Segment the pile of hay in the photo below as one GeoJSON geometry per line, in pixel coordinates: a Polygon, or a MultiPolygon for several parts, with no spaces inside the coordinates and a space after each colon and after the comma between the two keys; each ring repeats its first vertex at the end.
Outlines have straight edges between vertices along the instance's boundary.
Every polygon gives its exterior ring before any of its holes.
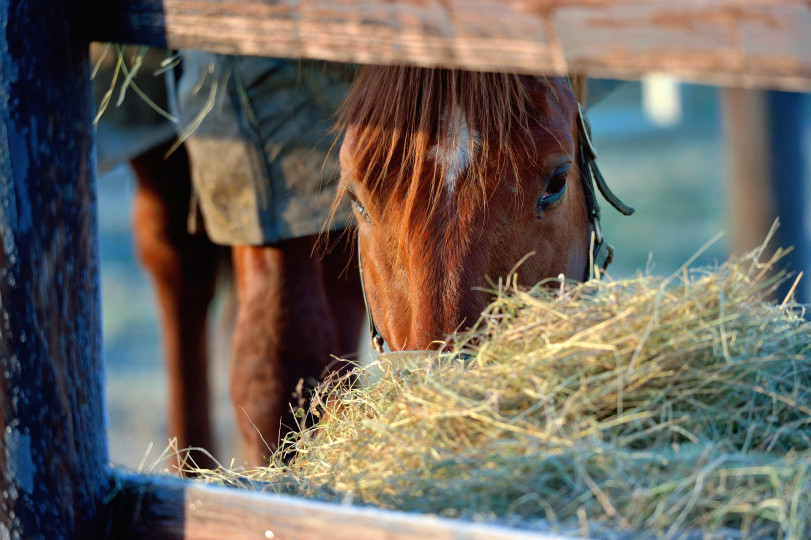
{"type": "Polygon", "coordinates": [[[531,525],[542,522],[560,532],[601,536],[610,531],[645,531],[653,535],[679,536],[695,530],[729,536],[801,538],[811,535],[811,326],[791,302],[779,306],[759,300],[776,278],[766,278],[768,267],[753,255],[713,269],[695,270],[667,278],[639,277],[629,280],[538,286],[528,290],[500,290],[475,329],[457,338],[462,356],[383,357],[378,382],[340,391],[343,405],[284,446],[273,468],[222,475],[220,480],[241,485],[267,481],[278,492],[412,511],[531,525]]]}

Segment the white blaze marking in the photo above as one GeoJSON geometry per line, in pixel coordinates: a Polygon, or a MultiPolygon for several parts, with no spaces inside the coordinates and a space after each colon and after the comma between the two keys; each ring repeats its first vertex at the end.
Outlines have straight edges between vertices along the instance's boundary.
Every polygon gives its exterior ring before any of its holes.
{"type": "Polygon", "coordinates": [[[473,157],[473,153],[480,144],[478,134],[475,130],[471,133],[461,108],[454,106],[449,115],[447,110],[443,112],[443,132],[446,137],[431,149],[430,154],[440,165],[444,173],[444,184],[449,194],[453,194],[458,177],[465,171],[473,157]]]}

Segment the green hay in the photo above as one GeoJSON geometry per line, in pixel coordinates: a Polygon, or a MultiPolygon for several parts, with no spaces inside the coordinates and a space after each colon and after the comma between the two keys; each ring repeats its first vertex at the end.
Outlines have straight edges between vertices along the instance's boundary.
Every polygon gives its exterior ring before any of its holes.
{"type": "Polygon", "coordinates": [[[760,537],[805,538],[811,533],[811,327],[797,306],[787,302],[779,306],[760,300],[776,283],[755,253],[717,268],[691,271],[667,278],[641,276],[631,280],[541,284],[527,291],[504,286],[493,292],[496,297],[474,329],[455,338],[460,355],[387,355],[380,360],[380,380],[365,386],[326,385],[319,395],[320,423],[286,442],[274,457],[275,467],[249,471],[216,471],[205,474],[209,480],[316,498],[475,519],[489,519],[529,526],[539,519],[559,532],[616,537],[616,531],[643,531],[652,536],[760,537]],[[324,406],[340,398],[340,408],[324,406]]]}

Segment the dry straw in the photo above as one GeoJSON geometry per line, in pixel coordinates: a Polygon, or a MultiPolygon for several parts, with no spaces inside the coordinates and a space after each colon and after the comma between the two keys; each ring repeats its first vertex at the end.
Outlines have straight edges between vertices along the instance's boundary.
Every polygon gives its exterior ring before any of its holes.
{"type": "Polygon", "coordinates": [[[638,537],[638,531],[666,538],[696,536],[804,538],[811,534],[811,327],[798,306],[786,301],[780,306],[761,300],[779,279],[768,275],[772,263],[759,263],[762,250],[716,268],[681,272],[669,278],[639,276],[631,280],[541,284],[529,290],[498,286],[494,300],[473,330],[456,337],[458,355],[393,355],[380,361],[380,380],[348,389],[341,385],[322,388],[320,424],[287,441],[275,456],[276,466],[254,471],[220,471],[210,476],[220,481],[312,497],[460,517],[546,525],[561,532],[638,537]]]}

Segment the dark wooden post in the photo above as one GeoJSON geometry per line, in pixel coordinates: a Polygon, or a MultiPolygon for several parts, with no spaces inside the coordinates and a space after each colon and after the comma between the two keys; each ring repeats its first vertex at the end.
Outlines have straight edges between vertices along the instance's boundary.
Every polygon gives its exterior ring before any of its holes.
{"type": "MultiPolygon", "coordinates": [[[[776,240],[778,246],[793,246],[793,251],[788,254],[784,262],[789,271],[795,273],[804,272],[803,280],[796,291],[797,301],[804,303],[811,303],[811,254],[809,250],[808,224],[809,212],[807,189],[811,189],[811,170],[803,145],[809,113],[807,95],[799,93],[768,91],[765,99],[769,122],[769,135],[770,175],[776,212],[781,221],[776,240]]],[[[793,283],[789,280],[778,292],[778,298],[785,297],[793,283]]]]}
{"type": "Polygon", "coordinates": [[[90,120],[88,44],[81,26],[81,1],[0,0],[0,538],[100,538],[101,502],[108,489],[101,340],[99,269],[95,182],[95,153],[90,120]]]}
{"type": "MultiPolygon", "coordinates": [[[[771,244],[773,248],[793,246],[793,250],[780,265],[793,273],[804,272],[804,281],[796,291],[798,302],[808,302],[809,289],[806,283],[811,276],[806,228],[808,213],[805,191],[810,172],[802,146],[807,113],[804,109],[806,97],[802,94],[734,88],[723,90],[723,107],[729,171],[726,185],[733,236],[733,252],[742,254],[762,244],[775,218],[779,217],[781,224],[771,244]]],[[[788,281],[776,292],[775,299],[781,301],[785,296],[794,282],[788,281]]]]}

